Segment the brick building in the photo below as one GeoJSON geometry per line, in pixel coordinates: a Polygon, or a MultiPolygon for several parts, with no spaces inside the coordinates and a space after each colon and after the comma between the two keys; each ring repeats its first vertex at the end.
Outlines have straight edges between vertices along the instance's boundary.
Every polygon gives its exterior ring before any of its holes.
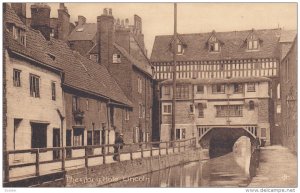
{"type": "Polygon", "coordinates": [[[75,28],[74,24],[70,22],[70,15],[69,15],[67,7],[62,3],[59,4],[58,14],[58,18],[50,18],[50,13],[51,9],[48,5],[41,3],[37,3],[32,5],[31,8],[31,18],[27,18],[26,15],[26,3],[11,3],[11,6],[19,17],[23,23],[29,27],[34,26],[41,24],[42,25],[45,23],[49,23],[50,28],[48,29],[47,30],[51,37],[65,41],[66,41],[71,31],[75,28]],[[33,13],[34,14],[41,14],[35,11],[35,10],[43,8],[45,14],[49,14],[47,21],[42,21],[39,19],[36,21],[32,20],[33,13]]]}
{"type": "Polygon", "coordinates": [[[284,56],[281,62],[280,80],[281,92],[281,98],[280,96],[281,102],[281,125],[282,129],[280,134],[283,146],[286,146],[294,152],[297,153],[297,73],[298,69],[297,64],[298,60],[297,59],[297,37],[295,37],[291,45],[286,53],[284,53],[284,56]]]}
{"type": "MultiPolygon", "coordinates": [[[[255,29],[243,31],[219,32],[213,31],[209,33],[187,34],[179,34],[175,44],[177,52],[176,75],[176,79],[211,79],[245,77],[267,77],[271,79],[270,86],[270,91],[271,101],[269,107],[269,117],[271,136],[271,143],[274,144],[280,143],[279,134],[280,129],[276,124],[280,121],[280,116],[276,116],[276,108],[278,103],[279,81],[279,67],[281,59],[281,52],[282,48],[279,41],[283,30],[279,29],[270,29],[256,30],[255,29]]],[[[173,47],[174,43],[173,36],[168,35],[156,36],[151,57],[151,62],[155,69],[155,74],[154,78],[159,82],[168,79],[172,79],[173,53],[173,47]]],[[[160,110],[159,101],[159,87],[156,85],[156,95],[155,104],[160,110]]],[[[156,130],[159,130],[160,120],[155,125],[156,130]]]]}
{"type": "Polygon", "coordinates": [[[69,43],[71,48],[77,50],[86,57],[106,67],[111,75],[116,81],[126,96],[132,103],[132,110],[128,112],[127,122],[127,126],[123,129],[125,141],[134,143],[138,142],[151,140],[152,126],[152,97],[153,93],[152,88],[153,83],[152,76],[152,70],[151,65],[145,53],[144,41],[142,31],[142,21],[140,17],[136,15],[134,17],[134,25],[129,25],[129,20],[121,21],[119,19],[115,20],[110,9],[105,9],[102,15],[97,17],[97,24],[86,23],[84,17],[80,16],[79,18],[78,25],[69,36],[69,43]]]}
{"type": "MultiPolygon", "coordinates": [[[[241,128],[248,131],[253,135],[265,140],[267,144],[270,144],[270,128],[269,111],[270,97],[269,78],[259,77],[234,77],[236,78],[212,79],[181,79],[177,81],[176,94],[176,125],[175,138],[180,139],[196,137],[199,139],[209,131],[214,128],[241,128]]],[[[160,100],[162,106],[161,115],[162,113],[161,121],[160,140],[165,141],[170,139],[172,104],[173,91],[172,88],[172,80],[166,80],[160,83],[162,96],[160,100]]]]}

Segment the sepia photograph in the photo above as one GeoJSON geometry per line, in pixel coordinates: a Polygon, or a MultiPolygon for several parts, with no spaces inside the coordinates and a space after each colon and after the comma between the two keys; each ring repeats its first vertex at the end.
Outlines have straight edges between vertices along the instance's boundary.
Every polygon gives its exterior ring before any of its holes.
{"type": "Polygon", "coordinates": [[[219,2],[205,3],[163,2],[2,2],[2,169],[2,186],[8,192],[21,188],[199,188],[198,192],[205,188],[229,188],[245,192],[295,192],[298,187],[297,75],[298,53],[297,46],[298,2],[261,2],[219,2]]]}

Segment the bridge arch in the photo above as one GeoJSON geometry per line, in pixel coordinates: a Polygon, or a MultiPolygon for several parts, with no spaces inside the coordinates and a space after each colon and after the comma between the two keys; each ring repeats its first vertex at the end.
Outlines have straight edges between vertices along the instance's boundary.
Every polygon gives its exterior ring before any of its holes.
{"type": "Polygon", "coordinates": [[[200,135],[199,139],[199,143],[202,148],[204,149],[208,149],[209,151],[210,157],[217,157],[214,155],[219,155],[231,152],[234,144],[241,136],[245,136],[249,137],[252,144],[253,144],[256,138],[257,134],[257,126],[213,126],[209,127],[198,127],[198,131],[200,135]]]}

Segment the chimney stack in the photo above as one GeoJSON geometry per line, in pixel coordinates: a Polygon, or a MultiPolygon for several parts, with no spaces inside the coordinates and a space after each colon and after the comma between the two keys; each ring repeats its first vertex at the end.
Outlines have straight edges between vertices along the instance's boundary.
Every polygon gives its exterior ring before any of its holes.
{"type": "Polygon", "coordinates": [[[83,16],[79,15],[78,18],[78,25],[84,25],[86,22],[86,18],[83,16]]]}
{"type": "Polygon", "coordinates": [[[13,9],[24,24],[26,24],[26,3],[11,3],[11,5],[12,9],[13,9]]]}
{"type": "Polygon", "coordinates": [[[66,40],[70,32],[70,16],[68,12],[68,10],[65,6],[64,3],[60,3],[59,5],[58,14],[58,39],[62,40],[66,40]]]}
{"type": "Polygon", "coordinates": [[[32,28],[40,31],[45,38],[46,40],[50,40],[50,34],[51,30],[50,25],[50,15],[51,9],[47,4],[41,3],[36,3],[33,5],[31,5],[31,19],[32,17],[31,26],[32,28]]]}
{"type": "Polygon", "coordinates": [[[97,41],[99,48],[98,53],[99,51],[99,56],[100,58],[99,63],[106,66],[109,71],[109,66],[112,62],[113,50],[113,44],[115,40],[114,33],[115,33],[114,28],[114,18],[112,15],[112,10],[110,9],[105,8],[102,15],[97,17],[97,41]]]}

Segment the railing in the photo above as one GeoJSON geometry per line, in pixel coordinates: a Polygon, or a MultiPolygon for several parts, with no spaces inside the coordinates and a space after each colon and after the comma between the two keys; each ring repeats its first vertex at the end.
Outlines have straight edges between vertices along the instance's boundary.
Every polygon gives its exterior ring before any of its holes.
{"type": "Polygon", "coordinates": [[[132,160],[138,158],[150,157],[158,155],[166,155],[184,151],[188,148],[196,147],[196,138],[190,138],[192,139],[181,140],[162,142],[145,142],[141,143],[127,144],[123,145],[124,150],[120,150],[115,153],[110,151],[117,145],[113,144],[99,145],[77,146],[58,147],[46,148],[38,148],[19,150],[8,151],[4,152],[4,181],[7,182],[11,181],[11,170],[16,169],[24,169],[24,171],[17,171],[21,173],[28,170],[23,168],[30,167],[34,167],[34,172],[29,174],[25,174],[18,176],[14,176],[14,178],[27,178],[23,176],[29,175],[37,177],[41,175],[41,165],[48,164],[56,164],[53,170],[65,171],[66,163],[70,163],[75,160],[77,161],[81,160],[82,162],[84,159],[84,165],[81,167],[89,167],[91,159],[100,158],[98,161],[102,161],[96,165],[98,165],[110,163],[115,162],[110,159],[114,156],[118,158],[116,162],[127,160],[132,160]],[[29,157],[31,162],[23,163],[16,164],[10,163],[10,157],[18,155],[20,154],[26,154],[25,156],[29,157]],[[65,156],[67,151],[80,151],[81,154],[84,153],[84,155],[69,157],[65,156]],[[59,152],[59,158],[53,159],[51,152],[55,152],[59,152]],[[133,147],[138,145],[138,150],[133,150],[133,147]],[[93,150],[98,150],[100,153],[93,154],[96,152],[93,150]],[[51,158],[49,159],[43,160],[40,158],[45,158],[51,158]]]}

